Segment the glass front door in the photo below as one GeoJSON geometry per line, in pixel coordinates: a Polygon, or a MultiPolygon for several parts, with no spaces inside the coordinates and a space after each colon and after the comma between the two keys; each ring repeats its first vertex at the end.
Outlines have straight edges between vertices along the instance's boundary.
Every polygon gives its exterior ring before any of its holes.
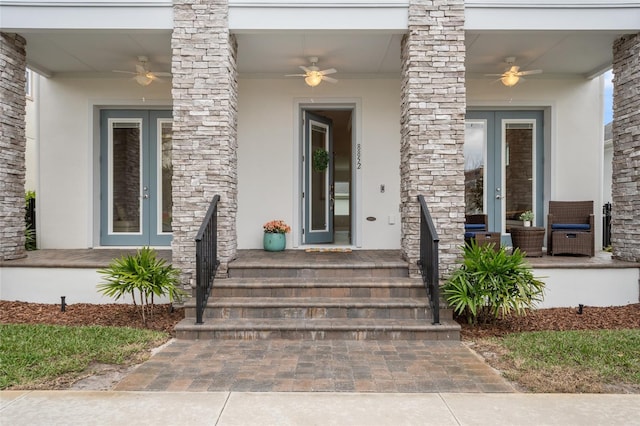
{"type": "Polygon", "coordinates": [[[543,111],[467,111],[464,152],[465,158],[465,197],[467,214],[484,213],[488,215],[489,230],[495,232],[508,233],[510,226],[522,224],[519,217],[522,212],[532,210],[535,215],[534,224],[543,224],[543,137],[542,133],[543,119],[543,111]]]}
{"type": "Polygon", "coordinates": [[[102,110],[101,115],[101,245],[143,245],[166,246],[171,244],[171,185],[172,171],[171,154],[172,124],[171,111],[113,110],[102,110]]]}
{"type": "Polygon", "coordinates": [[[333,243],[334,229],[334,198],[333,157],[332,121],[328,118],[305,111],[305,127],[304,131],[305,153],[304,171],[305,177],[304,201],[305,215],[303,234],[305,243],[333,243]]]}

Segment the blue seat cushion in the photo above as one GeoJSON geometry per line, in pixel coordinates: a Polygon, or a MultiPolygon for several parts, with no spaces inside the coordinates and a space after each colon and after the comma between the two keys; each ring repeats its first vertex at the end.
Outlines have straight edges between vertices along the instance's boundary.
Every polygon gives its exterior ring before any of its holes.
{"type": "Polygon", "coordinates": [[[552,224],[552,229],[555,230],[590,230],[590,225],[588,224],[563,224],[560,223],[556,224],[552,224]]]}
{"type": "Polygon", "coordinates": [[[476,238],[474,237],[477,235],[473,232],[465,232],[464,237],[466,239],[476,238]]]}
{"type": "Polygon", "coordinates": [[[480,231],[484,231],[485,229],[485,225],[483,224],[465,224],[465,231],[474,231],[472,230],[480,231]]]}

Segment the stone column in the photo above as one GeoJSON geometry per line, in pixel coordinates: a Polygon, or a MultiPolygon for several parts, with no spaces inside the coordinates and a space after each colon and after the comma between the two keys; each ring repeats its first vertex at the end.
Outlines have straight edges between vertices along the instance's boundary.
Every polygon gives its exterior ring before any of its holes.
{"type": "Polygon", "coordinates": [[[1,109],[0,130],[0,261],[25,257],[25,161],[26,139],[25,131],[26,85],[25,75],[26,71],[26,42],[24,38],[16,34],[0,33],[0,105],[1,109]]]}
{"type": "Polygon", "coordinates": [[[237,95],[236,42],[228,28],[228,0],[174,0],[174,28],[172,38],[173,58],[172,62],[173,132],[173,222],[173,238],[172,249],[174,266],[182,269],[184,284],[195,285],[195,244],[194,239],[214,195],[221,195],[218,211],[218,257],[222,263],[218,274],[226,274],[227,265],[236,255],[237,244],[236,225],[237,199],[237,95]]]}
{"type": "Polygon", "coordinates": [[[464,0],[410,0],[409,13],[409,32],[402,40],[401,125],[401,181],[402,249],[403,255],[410,263],[410,273],[415,276],[418,272],[416,264],[419,254],[420,209],[417,196],[424,195],[440,238],[440,275],[445,275],[452,270],[461,252],[459,247],[463,244],[464,224],[464,164],[463,151],[466,101],[465,90],[464,0]]]}
{"type": "Polygon", "coordinates": [[[630,261],[640,261],[640,33],[620,38],[614,42],[613,49],[614,94],[613,101],[614,118],[612,127],[613,135],[612,222],[612,242],[614,258],[630,261]]]}

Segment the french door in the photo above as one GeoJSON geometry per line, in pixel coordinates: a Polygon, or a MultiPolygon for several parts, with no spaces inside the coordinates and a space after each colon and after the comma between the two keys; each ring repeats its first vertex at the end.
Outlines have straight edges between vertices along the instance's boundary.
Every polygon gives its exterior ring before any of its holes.
{"type": "Polygon", "coordinates": [[[489,231],[507,233],[512,225],[522,225],[519,217],[522,212],[530,210],[535,214],[534,222],[541,225],[543,221],[543,167],[544,163],[543,150],[543,111],[468,111],[466,117],[464,154],[465,158],[465,198],[467,214],[484,213],[488,215],[489,231]]]}
{"type": "Polygon", "coordinates": [[[135,245],[169,246],[172,237],[171,220],[171,209],[172,205],[171,190],[172,167],[171,158],[172,124],[172,111],[138,110],[102,110],[101,115],[101,245],[107,246],[114,245],[122,246],[135,245]]]}
{"type": "Polygon", "coordinates": [[[305,244],[314,243],[332,243],[334,236],[334,201],[333,156],[332,119],[304,111],[304,179],[305,183],[303,197],[304,203],[304,217],[303,240],[305,244]]]}

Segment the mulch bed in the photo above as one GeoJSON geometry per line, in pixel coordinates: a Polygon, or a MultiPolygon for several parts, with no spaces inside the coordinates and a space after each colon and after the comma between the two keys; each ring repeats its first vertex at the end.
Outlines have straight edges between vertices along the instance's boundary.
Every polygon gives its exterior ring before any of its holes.
{"type": "MultiPolygon", "coordinates": [[[[550,330],[582,330],[640,328],[640,303],[618,307],[584,307],[582,315],[577,313],[577,308],[564,308],[542,309],[531,311],[524,317],[510,317],[502,319],[493,324],[471,326],[462,319],[457,320],[462,326],[462,335],[465,340],[503,335],[515,332],[550,330]]],[[[124,304],[71,304],[66,306],[66,312],[61,312],[60,305],[43,304],[9,301],[0,301],[0,323],[31,323],[67,325],[95,325],[144,328],[138,306],[124,304]]],[[[149,320],[147,328],[171,333],[174,327],[184,316],[184,309],[178,308],[172,310],[170,305],[156,305],[153,319],[149,320]]]]}
{"type": "MultiPolygon", "coordinates": [[[[66,306],[65,312],[61,312],[60,305],[43,304],[14,301],[0,301],[0,323],[42,324],[65,325],[69,326],[90,325],[141,328],[145,328],[143,324],[139,306],[127,304],[70,304],[66,306]]],[[[165,304],[156,305],[152,318],[148,318],[146,328],[154,330],[163,331],[173,334],[174,325],[184,318],[184,308],[178,308],[172,309],[171,305],[165,304]]]]}
{"type": "Polygon", "coordinates": [[[461,336],[466,340],[478,338],[503,336],[510,333],[536,331],[553,330],[557,331],[574,330],[625,329],[640,328],[640,303],[623,306],[611,307],[584,307],[580,315],[577,308],[554,308],[529,311],[525,317],[509,317],[499,320],[493,324],[487,324],[475,326],[470,325],[463,319],[457,319],[462,327],[461,336]]]}

